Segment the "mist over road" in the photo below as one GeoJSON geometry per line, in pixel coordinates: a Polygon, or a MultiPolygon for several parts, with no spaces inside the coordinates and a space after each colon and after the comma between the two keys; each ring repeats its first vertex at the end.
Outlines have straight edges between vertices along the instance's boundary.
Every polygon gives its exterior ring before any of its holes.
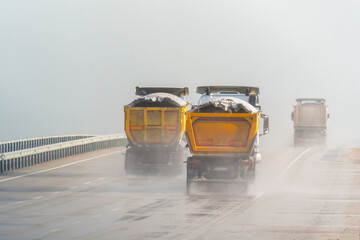
{"type": "Polygon", "coordinates": [[[226,1],[211,0],[205,1],[132,0],[48,1],[1,0],[0,5],[0,108],[1,112],[0,127],[0,141],[46,136],[72,134],[108,134],[123,133],[123,106],[134,100],[134,86],[187,86],[190,90],[189,101],[196,105],[199,95],[195,93],[197,85],[232,85],[255,86],[260,88],[260,101],[264,113],[270,115],[272,143],[291,137],[292,127],[290,116],[295,99],[301,97],[312,97],[325,98],[331,115],[329,131],[335,138],[350,139],[359,137],[360,125],[351,123],[360,121],[360,114],[352,109],[360,103],[358,91],[360,87],[360,49],[359,12],[360,4],[358,0],[331,1],[314,1],[310,0],[294,1],[280,0],[273,3],[265,0],[253,1],[230,0],[226,1]]]}
{"type": "Polygon", "coordinates": [[[196,239],[350,239],[358,240],[360,220],[360,191],[358,185],[359,181],[360,163],[358,151],[346,147],[329,149],[319,148],[283,148],[265,155],[255,183],[246,195],[233,195],[214,193],[186,196],[185,191],[185,176],[171,178],[157,177],[129,177],[123,173],[124,149],[108,150],[53,162],[15,171],[11,174],[0,177],[0,232],[9,239],[196,239]],[[64,166],[69,163],[75,163],[70,166],[64,166]]]}

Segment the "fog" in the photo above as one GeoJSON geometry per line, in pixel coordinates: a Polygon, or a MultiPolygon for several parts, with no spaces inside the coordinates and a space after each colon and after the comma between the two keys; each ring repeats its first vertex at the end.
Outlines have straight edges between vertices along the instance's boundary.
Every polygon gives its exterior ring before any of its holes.
{"type": "Polygon", "coordinates": [[[260,87],[260,99],[263,111],[270,116],[270,134],[263,138],[264,148],[291,144],[293,131],[290,116],[295,99],[299,97],[321,97],[326,99],[330,114],[329,135],[330,143],[339,144],[360,136],[360,115],[357,108],[360,103],[359,91],[360,87],[360,26],[360,1],[313,1],[309,0],[295,1],[238,1],[190,1],[146,0],[98,1],[0,0],[0,141],[55,135],[86,133],[91,134],[104,134],[123,133],[123,106],[135,99],[134,90],[136,85],[157,86],[187,86],[190,90],[189,101],[196,103],[199,96],[195,93],[197,85],[247,85],[260,87]]]}

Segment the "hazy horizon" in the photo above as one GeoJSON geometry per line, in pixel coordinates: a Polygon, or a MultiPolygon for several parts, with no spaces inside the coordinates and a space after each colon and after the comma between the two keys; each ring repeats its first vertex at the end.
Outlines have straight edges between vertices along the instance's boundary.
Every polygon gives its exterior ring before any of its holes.
{"type": "Polygon", "coordinates": [[[260,1],[134,1],[44,1],[0,0],[0,102],[1,108],[0,141],[65,134],[104,134],[123,133],[123,106],[135,99],[134,86],[187,86],[190,90],[189,102],[196,103],[199,96],[195,92],[198,85],[247,85],[260,87],[260,99],[263,111],[270,116],[270,134],[263,139],[266,144],[288,144],[291,140],[293,131],[290,116],[295,99],[301,97],[321,97],[326,99],[331,117],[329,125],[329,138],[337,143],[359,137],[360,129],[359,125],[360,115],[354,108],[360,104],[358,92],[360,88],[360,26],[360,1],[278,1],[274,2],[260,1]]]}

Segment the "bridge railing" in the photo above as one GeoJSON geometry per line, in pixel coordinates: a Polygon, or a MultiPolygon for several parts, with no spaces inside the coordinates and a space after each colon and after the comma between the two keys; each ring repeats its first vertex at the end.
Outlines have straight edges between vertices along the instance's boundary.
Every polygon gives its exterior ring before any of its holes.
{"type": "Polygon", "coordinates": [[[64,135],[62,136],[58,136],[44,137],[28,139],[16,140],[14,141],[0,142],[0,153],[4,153],[22,150],[25,149],[33,148],[47,145],[76,140],[86,138],[93,137],[96,135],[64,135]]]}
{"type": "Polygon", "coordinates": [[[71,141],[71,140],[53,144],[49,144],[40,146],[33,148],[29,148],[16,151],[8,152],[4,153],[0,153],[0,173],[9,171],[30,166],[37,164],[71,156],[84,153],[108,148],[122,146],[127,146],[127,137],[123,134],[119,135],[114,135],[98,136],[92,137],[90,136],[76,140],[71,141]]]}

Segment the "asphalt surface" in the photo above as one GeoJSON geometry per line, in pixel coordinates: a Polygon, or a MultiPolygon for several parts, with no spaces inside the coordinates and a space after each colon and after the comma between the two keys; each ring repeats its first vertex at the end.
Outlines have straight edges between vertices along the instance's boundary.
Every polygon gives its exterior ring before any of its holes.
{"type": "Polygon", "coordinates": [[[120,148],[97,152],[51,162],[15,171],[9,174],[0,176],[0,239],[155,239],[277,239],[333,239],[360,240],[360,151],[349,147],[327,149],[323,148],[289,148],[281,149],[269,154],[265,154],[255,182],[246,194],[234,195],[230,193],[211,192],[188,196],[185,192],[185,176],[169,177],[132,177],[126,176],[123,169],[125,149],[120,148]]]}

